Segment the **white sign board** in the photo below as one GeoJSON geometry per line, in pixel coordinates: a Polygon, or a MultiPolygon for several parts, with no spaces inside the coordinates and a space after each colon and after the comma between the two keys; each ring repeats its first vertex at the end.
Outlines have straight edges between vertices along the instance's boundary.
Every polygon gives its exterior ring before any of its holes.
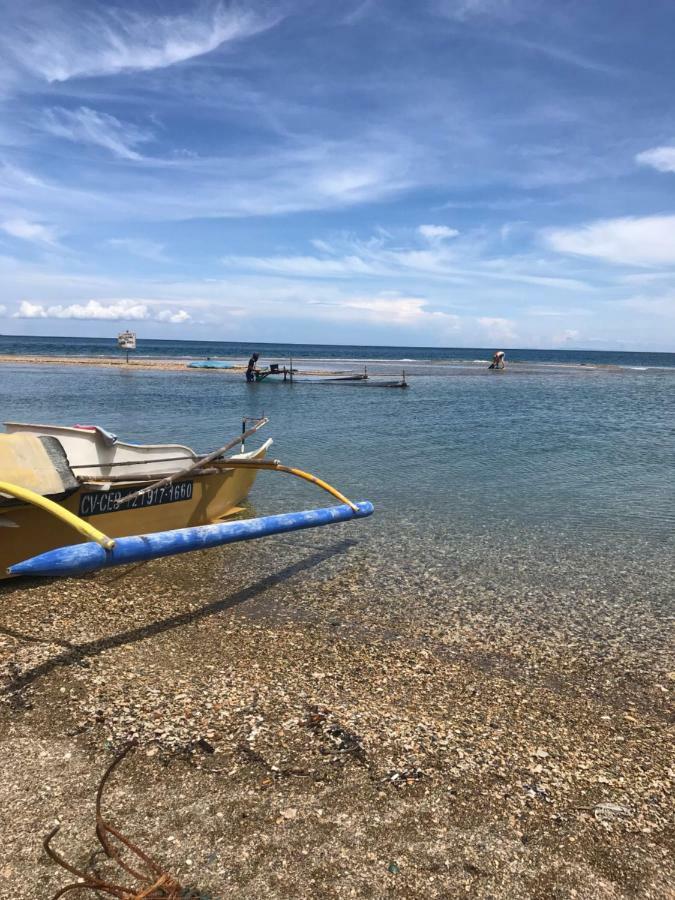
{"type": "Polygon", "coordinates": [[[136,335],[134,332],[126,331],[119,334],[117,340],[118,347],[124,350],[136,350],[136,335]]]}

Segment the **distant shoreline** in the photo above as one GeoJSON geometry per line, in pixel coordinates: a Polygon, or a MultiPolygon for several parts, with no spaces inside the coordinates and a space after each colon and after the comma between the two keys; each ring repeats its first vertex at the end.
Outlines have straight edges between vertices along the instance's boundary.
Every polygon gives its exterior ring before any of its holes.
{"type": "MultiPolygon", "coordinates": [[[[507,360],[506,369],[496,373],[488,371],[488,360],[459,361],[431,360],[412,360],[405,360],[406,376],[419,377],[424,375],[500,377],[514,371],[521,375],[564,374],[588,375],[606,373],[648,372],[653,375],[675,374],[675,367],[661,366],[632,366],[613,363],[598,363],[541,362],[518,360],[507,360]],[[415,368],[429,369],[428,372],[414,372],[415,368]]],[[[191,359],[131,357],[128,363],[122,356],[59,356],[32,354],[0,354],[0,364],[11,365],[93,367],[124,370],[165,371],[200,373],[206,372],[239,377],[246,371],[245,363],[227,359],[231,364],[226,367],[190,367],[189,362],[204,361],[205,357],[191,359]]],[[[335,374],[349,370],[344,364],[361,369],[364,363],[373,366],[372,375],[388,374],[375,366],[395,368],[401,363],[395,360],[327,359],[300,358],[293,362],[306,374],[335,374]],[[328,368],[315,364],[334,363],[328,368]],[[340,364],[339,370],[334,366],[340,364]]],[[[219,357],[213,357],[218,360],[227,361],[219,357]]],[[[270,356],[270,360],[281,358],[270,356]]]]}

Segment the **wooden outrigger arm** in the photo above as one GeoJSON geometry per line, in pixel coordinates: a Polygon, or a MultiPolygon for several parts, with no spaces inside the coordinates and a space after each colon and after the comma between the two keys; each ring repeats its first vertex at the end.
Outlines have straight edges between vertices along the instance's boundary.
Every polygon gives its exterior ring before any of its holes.
{"type": "Polygon", "coordinates": [[[115,546],[115,541],[78,516],[51,500],[27,488],[0,480],[0,493],[4,493],[30,505],[38,507],[68,525],[89,540],[94,542],[107,550],[111,550],[115,546]]]}

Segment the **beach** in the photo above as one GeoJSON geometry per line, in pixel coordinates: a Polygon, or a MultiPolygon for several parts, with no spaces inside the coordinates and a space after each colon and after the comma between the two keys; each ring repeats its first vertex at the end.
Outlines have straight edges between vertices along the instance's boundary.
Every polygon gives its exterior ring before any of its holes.
{"type": "Polygon", "coordinates": [[[134,740],[138,746],[116,771],[106,796],[106,816],[184,884],[195,885],[208,896],[273,897],[671,897],[674,871],[669,824],[673,773],[667,695],[675,673],[663,669],[665,656],[602,651],[603,641],[585,648],[562,629],[501,628],[467,596],[446,596],[447,620],[431,628],[428,616],[406,617],[407,597],[392,598],[383,617],[363,605],[365,559],[344,547],[346,534],[288,550],[288,540],[250,556],[230,548],[73,581],[0,587],[3,692],[0,766],[4,844],[0,897],[49,897],[69,876],[45,858],[40,842],[56,822],[62,825],[54,844],[68,860],[83,866],[94,847],[94,791],[113,754],[134,740]],[[217,573],[227,570],[228,588],[219,587],[217,573]]]}
{"type": "MultiPolygon", "coordinates": [[[[30,355],[0,355],[0,364],[40,366],[64,366],[107,367],[165,371],[191,371],[184,360],[166,359],[130,359],[128,364],[124,358],[104,357],[44,356],[30,355]]],[[[244,371],[246,367],[242,366],[237,368],[239,373],[244,371]]],[[[224,369],[220,371],[225,373],[237,371],[224,369]]]]}
{"type": "MultiPolygon", "coordinates": [[[[176,369],[102,366],[91,354],[84,365],[4,365],[3,419],[69,423],[92,420],[135,442],[178,441],[208,452],[239,432],[242,416],[269,415],[274,457],[327,479],[351,498],[375,503],[372,519],[105,571],[82,579],[0,582],[0,824],[4,838],[0,898],[50,898],[73,878],[47,856],[41,842],[58,822],[54,848],[78,868],[103,864],[94,832],[96,786],[117,754],[134,745],[111,777],[103,799],[104,815],[175,877],[208,897],[485,897],[670,898],[674,879],[672,821],[672,691],[675,681],[672,461],[669,451],[670,378],[638,370],[524,374],[514,369],[493,378],[420,375],[404,393],[321,385],[288,391],[176,369]]],[[[263,515],[324,505],[315,488],[284,476],[261,472],[244,514],[263,515]]],[[[119,884],[124,874],[108,863],[105,872],[119,884]]]]}

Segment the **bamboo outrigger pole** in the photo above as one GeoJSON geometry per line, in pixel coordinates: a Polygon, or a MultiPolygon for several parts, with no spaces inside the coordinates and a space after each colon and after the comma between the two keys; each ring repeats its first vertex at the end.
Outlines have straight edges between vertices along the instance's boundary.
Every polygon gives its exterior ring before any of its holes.
{"type": "Polygon", "coordinates": [[[249,429],[230,441],[225,445],[190,466],[141,489],[117,501],[117,507],[126,504],[148,492],[167,485],[178,479],[193,473],[212,462],[253,434],[269,422],[268,418],[263,417],[259,420],[249,429]]]}
{"type": "Polygon", "coordinates": [[[115,541],[78,516],[48,498],[36,493],[30,489],[6,482],[0,480],[0,492],[39,508],[53,516],[72,528],[86,538],[107,550],[114,548],[115,541]]]}
{"type": "Polygon", "coordinates": [[[358,511],[358,506],[339,491],[323,480],[311,474],[299,469],[283,465],[279,460],[246,460],[228,459],[216,463],[219,469],[241,468],[262,469],[277,471],[293,475],[316,485],[343,503],[349,505],[354,512],[358,511]]]}

